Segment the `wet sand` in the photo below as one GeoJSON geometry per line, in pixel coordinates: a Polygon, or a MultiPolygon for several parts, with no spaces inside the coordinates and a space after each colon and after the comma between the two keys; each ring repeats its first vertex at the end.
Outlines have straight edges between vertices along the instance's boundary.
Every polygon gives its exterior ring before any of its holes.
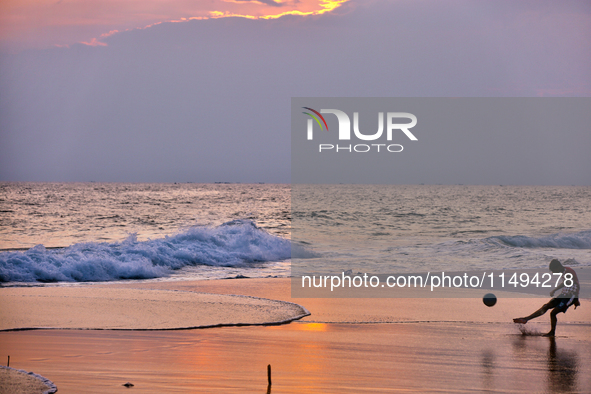
{"type": "Polygon", "coordinates": [[[0,393],[5,394],[19,394],[23,393],[32,394],[48,394],[56,392],[56,388],[53,383],[38,375],[23,370],[19,370],[7,367],[0,366],[0,393]]]}
{"type": "Polygon", "coordinates": [[[242,295],[228,295],[197,293],[192,291],[118,288],[106,288],[90,285],[88,286],[56,287],[16,287],[0,289],[0,330],[10,330],[40,328],[85,329],[105,329],[116,330],[129,329],[140,330],[201,328],[219,326],[282,323],[303,317],[309,313],[297,304],[242,295]]]}
{"type": "MultiPolygon", "coordinates": [[[[445,392],[588,392],[591,382],[591,301],[583,300],[580,308],[559,316],[558,337],[551,339],[534,334],[549,330],[549,316],[544,316],[526,325],[529,334],[524,336],[510,319],[530,312],[542,303],[541,299],[516,299],[500,297],[496,307],[486,308],[479,299],[291,299],[289,279],[242,279],[225,281],[136,283],[132,287],[185,290],[223,294],[239,294],[294,302],[304,306],[313,314],[284,326],[228,327],[175,331],[109,331],[47,330],[0,332],[0,357],[11,356],[11,366],[36,372],[52,380],[61,393],[108,393],[123,390],[122,384],[129,381],[135,385],[134,392],[148,393],[237,392],[267,392],[266,366],[271,363],[273,374],[272,393],[445,392]]],[[[117,288],[132,286],[118,284],[104,287],[117,288]]]]}

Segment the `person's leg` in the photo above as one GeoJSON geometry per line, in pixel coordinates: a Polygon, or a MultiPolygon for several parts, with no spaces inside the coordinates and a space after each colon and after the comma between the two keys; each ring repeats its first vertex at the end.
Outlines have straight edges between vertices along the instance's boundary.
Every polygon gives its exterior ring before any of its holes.
{"type": "Polygon", "coordinates": [[[551,313],[551,331],[544,335],[544,336],[549,337],[554,337],[557,323],[557,313],[559,313],[562,311],[558,309],[560,308],[554,308],[551,313]]]}
{"type": "Polygon", "coordinates": [[[526,323],[530,320],[538,317],[541,316],[546,313],[546,312],[550,307],[550,303],[546,304],[545,304],[539,309],[530,315],[526,317],[518,318],[512,320],[516,323],[524,324],[526,323]]]}

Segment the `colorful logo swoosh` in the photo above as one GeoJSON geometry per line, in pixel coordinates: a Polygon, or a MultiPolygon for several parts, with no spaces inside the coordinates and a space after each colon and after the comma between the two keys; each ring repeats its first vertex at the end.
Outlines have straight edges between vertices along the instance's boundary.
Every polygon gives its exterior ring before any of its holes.
{"type": "Polygon", "coordinates": [[[310,116],[314,119],[315,119],[321,128],[322,130],[323,128],[323,127],[318,118],[318,117],[321,119],[325,126],[328,132],[328,127],[326,122],[323,116],[317,111],[311,108],[307,107],[301,107],[308,110],[314,113],[315,115],[312,114],[307,112],[302,112],[305,114],[310,116]]]}

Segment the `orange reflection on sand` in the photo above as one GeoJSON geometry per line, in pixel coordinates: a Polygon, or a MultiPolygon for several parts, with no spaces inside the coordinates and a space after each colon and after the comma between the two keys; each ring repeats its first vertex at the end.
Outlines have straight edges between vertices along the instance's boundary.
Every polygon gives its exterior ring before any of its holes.
{"type": "Polygon", "coordinates": [[[308,331],[323,332],[328,331],[328,325],[324,323],[296,323],[298,324],[294,324],[294,328],[301,331],[308,331]]]}

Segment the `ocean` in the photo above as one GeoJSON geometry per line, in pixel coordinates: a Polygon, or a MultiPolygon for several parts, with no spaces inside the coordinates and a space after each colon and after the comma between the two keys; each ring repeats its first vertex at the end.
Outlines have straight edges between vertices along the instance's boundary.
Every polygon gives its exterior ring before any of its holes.
{"type": "Polygon", "coordinates": [[[61,283],[128,280],[213,279],[237,277],[289,276],[290,252],[290,186],[258,184],[132,184],[110,183],[2,183],[0,187],[0,250],[0,281],[6,284],[53,282],[61,283]]]}
{"type": "Polygon", "coordinates": [[[335,269],[376,273],[544,268],[555,257],[572,266],[591,266],[591,187],[420,185],[329,185],[217,184],[27,183],[1,183],[0,191],[0,281],[4,286],[43,283],[69,284],[83,282],[238,278],[243,277],[289,277],[294,263],[301,272],[325,273],[335,269]]]}
{"type": "Polygon", "coordinates": [[[292,240],[309,248],[317,254],[314,258],[296,258],[292,266],[297,272],[311,274],[326,274],[349,270],[353,272],[382,274],[439,271],[493,270],[546,268],[554,257],[573,266],[591,266],[591,187],[422,185],[295,185],[292,190],[292,240]]]}

